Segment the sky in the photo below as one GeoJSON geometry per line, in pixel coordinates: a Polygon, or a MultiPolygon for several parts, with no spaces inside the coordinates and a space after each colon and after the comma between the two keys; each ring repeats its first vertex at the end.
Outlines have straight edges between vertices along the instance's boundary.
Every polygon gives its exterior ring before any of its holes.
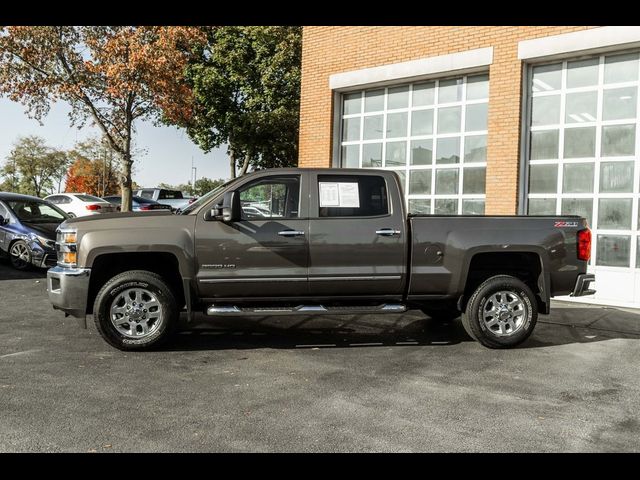
{"type": "MultiPolygon", "coordinates": [[[[197,178],[207,177],[213,179],[229,177],[229,166],[225,145],[206,154],[191,141],[184,130],[166,126],[156,127],[150,122],[139,121],[136,125],[135,147],[144,151],[134,159],[133,180],[143,187],[154,187],[161,183],[175,185],[189,182],[192,177],[192,157],[197,178]]],[[[68,116],[69,106],[60,102],[53,105],[42,126],[36,120],[27,118],[22,105],[0,97],[0,166],[4,163],[18,137],[25,135],[38,135],[44,138],[49,146],[63,150],[71,149],[76,142],[91,136],[99,136],[98,127],[87,126],[80,130],[70,126],[68,116]]]]}

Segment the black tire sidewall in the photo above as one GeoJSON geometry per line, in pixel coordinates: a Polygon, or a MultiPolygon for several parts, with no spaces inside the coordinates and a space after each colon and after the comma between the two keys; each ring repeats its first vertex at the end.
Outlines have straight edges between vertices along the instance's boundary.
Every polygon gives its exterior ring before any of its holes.
{"type": "Polygon", "coordinates": [[[537,322],[537,306],[535,296],[529,287],[520,280],[514,277],[500,275],[489,279],[480,286],[473,295],[467,308],[467,321],[477,340],[484,345],[494,348],[506,348],[518,345],[525,341],[531,334],[537,322]],[[502,290],[511,291],[523,299],[526,312],[526,323],[516,334],[504,337],[497,336],[490,332],[482,319],[484,307],[492,294],[502,290]]]}
{"type": "Polygon", "coordinates": [[[28,246],[26,242],[22,240],[17,240],[11,244],[8,251],[9,261],[12,267],[17,270],[22,271],[28,270],[31,266],[32,256],[28,246]],[[18,266],[14,261],[14,257],[11,253],[11,249],[12,250],[16,244],[24,244],[25,248],[26,248],[29,255],[29,260],[23,265],[18,266]]]}
{"type": "Polygon", "coordinates": [[[162,344],[175,328],[177,313],[176,302],[167,285],[158,277],[152,274],[134,271],[118,275],[107,282],[97,295],[94,305],[94,320],[101,336],[111,345],[122,350],[138,350],[154,348],[162,344]],[[110,317],[110,307],[119,293],[130,288],[144,288],[154,293],[163,310],[163,321],[160,327],[150,336],[139,339],[128,338],[118,332],[111,322],[110,317]]]}

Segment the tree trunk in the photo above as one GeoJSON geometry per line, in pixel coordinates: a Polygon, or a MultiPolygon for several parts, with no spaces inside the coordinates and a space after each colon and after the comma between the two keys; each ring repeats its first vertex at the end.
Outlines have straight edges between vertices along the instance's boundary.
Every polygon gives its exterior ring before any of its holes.
{"type": "Polygon", "coordinates": [[[230,166],[231,179],[237,178],[236,177],[236,161],[235,154],[234,150],[230,148],[229,150],[230,166]]]}
{"type": "Polygon", "coordinates": [[[121,180],[121,212],[128,212],[132,211],[132,186],[131,175],[132,163],[130,153],[126,153],[123,157],[123,174],[121,180]]]}
{"type": "Polygon", "coordinates": [[[244,159],[242,168],[239,176],[244,176],[242,175],[246,174],[249,164],[249,155],[246,155],[244,159]]]}

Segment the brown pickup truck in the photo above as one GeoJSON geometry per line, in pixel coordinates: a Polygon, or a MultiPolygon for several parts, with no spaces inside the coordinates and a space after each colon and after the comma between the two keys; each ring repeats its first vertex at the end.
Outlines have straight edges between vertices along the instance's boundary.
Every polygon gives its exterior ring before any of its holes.
{"type": "Polygon", "coordinates": [[[99,217],[70,218],[60,226],[57,237],[58,265],[48,271],[48,292],[54,307],[81,319],[92,313],[100,334],[110,344],[122,350],[153,348],[167,339],[177,326],[180,312],[185,310],[189,321],[197,311],[214,317],[226,315],[397,313],[416,307],[438,321],[460,317],[468,334],[487,347],[502,348],[518,345],[531,335],[539,313],[549,314],[551,297],[559,295],[589,295],[594,276],[586,273],[591,247],[591,233],[584,218],[573,216],[470,216],[407,215],[399,177],[391,171],[348,169],[278,169],[255,172],[226,183],[175,215],[162,212],[105,214],[99,217]]]}

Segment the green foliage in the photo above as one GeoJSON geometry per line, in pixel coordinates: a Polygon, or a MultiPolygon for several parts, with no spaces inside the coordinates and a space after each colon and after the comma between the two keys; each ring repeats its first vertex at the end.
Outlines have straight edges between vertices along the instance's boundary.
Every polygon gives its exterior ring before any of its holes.
{"type": "Polygon", "coordinates": [[[255,169],[294,166],[297,161],[297,153],[300,95],[301,51],[302,33],[301,27],[291,26],[225,26],[221,27],[205,27],[208,43],[201,50],[198,58],[188,66],[186,76],[192,86],[195,100],[194,115],[184,124],[191,139],[206,152],[227,143],[231,164],[232,177],[236,176],[236,166],[241,166],[241,174],[245,173],[251,164],[255,169]]]}
{"type": "Polygon", "coordinates": [[[4,181],[0,185],[0,190],[39,196],[43,196],[60,190],[61,184],[70,162],[67,152],[61,151],[47,146],[45,140],[41,137],[33,136],[19,137],[14,146],[4,165],[0,170],[0,176],[4,177],[4,181]]]}

